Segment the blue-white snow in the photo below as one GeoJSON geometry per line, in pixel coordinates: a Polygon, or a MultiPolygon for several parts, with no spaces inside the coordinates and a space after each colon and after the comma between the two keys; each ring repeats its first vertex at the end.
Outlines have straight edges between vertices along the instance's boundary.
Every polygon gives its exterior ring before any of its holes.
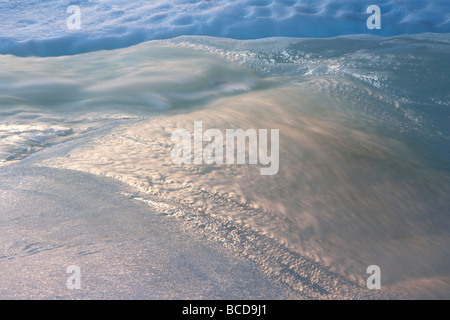
{"type": "Polygon", "coordinates": [[[267,37],[329,37],[342,35],[367,33],[377,35],[390,36],[408,33],[435,32],[450,32],[450,3],[445,0],[430,1],[426,0],[345,0],[341,1],[325,0],[171,0],[136,1],[111,0],[71,1],[30,0],[32,1],[0,1],[0,54],[10,53],[21,56],[35,55],[46,56],[73,54],[98,50],[120,48],[150,40],[171,38],[183,35],[202,35],[240,39],[253,39],[267,37]],[[380,30],[367,30],[366,21],[370,15],[366,11],[369,6],[374,4],[380,7],[382,17],[380,30]],[[79,5],[81,12],[81,30],[69,30],[66,23],[72,12],[67,13],[67,8],[71,5],[79,5]]]}
{"type": "Polygon", "coordinates": [[[450,35],[448,1],[203,1],[5,1],[0,3],[0,212],[0,298],[267,298],[271,299],[450,298],[450,93],[450,35]],[[192,131],[194,121],[202,121],[205,129],[280,129],[280,171],[275,176],[260,176],[259,165],[173,165],[171,133],[179,127],[192,131]],[[82,291],[66,289],[67,265],[78,264],[82,271],[82,291]],[[382,29],[367,30],[365,9],[372,3],[381,6],[382,29]],[[366,267],[374,264],[380,266],[382,290],[368,290],[366,267]],[[81,6],[81,30],[67,30],[68,5],[81,6]]]}

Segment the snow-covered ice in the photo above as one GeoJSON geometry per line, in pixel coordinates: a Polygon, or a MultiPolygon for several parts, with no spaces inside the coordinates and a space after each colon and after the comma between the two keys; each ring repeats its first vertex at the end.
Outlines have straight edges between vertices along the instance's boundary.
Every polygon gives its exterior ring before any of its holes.
{"type": "Polygon", "coordinates": [[[131,1],[108,0],[74,1],[65,0],[57,1],[33,0],[29,1],[1,1],[0,6],[0,54],[8,53],[23,56],[31,55],[46,56],[73,54],[98,50],[120,48],[150,40],[171,38],[183,35],[205,35],[218,37],[240,39],[254,39],[268,37],[327,37],[352,34],[368,34],[388,36],[410,33],[433,32],[450,32],[450,5],[449,1],[405,0],[400,1],[380,0],[375,3],[371,0],[346,0],[342,1],[324,0],[315,1],[305,0],[179,0],[131,1]],[[380,30],[368,30],[365,22],[370,15],[366,11],[371,4],[379,5],[382,16],[382,25],[380,30]],[[67,21],[72,13],[67,13],[67,8],[71,5],[79,5],[81,12],[81,30],[72,30],[67,28],[67,21]]]}

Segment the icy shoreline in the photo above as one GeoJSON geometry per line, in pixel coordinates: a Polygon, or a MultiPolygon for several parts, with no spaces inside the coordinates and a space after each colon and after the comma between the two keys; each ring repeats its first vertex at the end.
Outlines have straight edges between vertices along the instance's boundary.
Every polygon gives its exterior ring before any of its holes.
{"type": "Polygon", "coordinates": [[[181,229],[179,224],[166,216],[157,214],[147,205],[124,195],[126,186],[111,179],[98,177],[80,172],[22,165],[0,168],[0,200],[2,211],[0,222],[2,252],[0,258],[0,299],[300,299],[304,296],[272,280],[258,270],[256,265],[240,258],[224,248],[181,229]],[[69,289],[65,284],[70,275],[65,272],[69,265],[78,265],[81,271],[81,290],[69,289]]]}

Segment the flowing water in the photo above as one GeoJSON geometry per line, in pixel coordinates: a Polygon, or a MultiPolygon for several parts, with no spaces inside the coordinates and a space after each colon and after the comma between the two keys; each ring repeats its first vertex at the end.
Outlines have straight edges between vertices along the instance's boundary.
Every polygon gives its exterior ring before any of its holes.
{"type": "Polygon", "coordinates": [[[394,296],[450,298],[450,136],[450,60],[450,38],[447,33],[385,38],[357,36],[320,39],[278,38],[254,40],[232,40],[223,38],[188,36],[165,40],[155,40],[126,48],[59,57],[20,57],[5,55],[0,58],[0,169],[32,165],[75,170],[118,179],[136,190],[125,195],[134,201],[146,203],[159,213],[167,215],[210,240],[228,247],[237,255],[254,262],[268,275],[313,298],[340,295],[359,297],[370,294],[364,288],[369,264],[381,266],[384,293],[394,296]],[[202,121],[204,129],[279,129],[279,172],[274,175],[260,175],[260,165],[202,164],[172,164],[171,153],[174,144],[170,135],[177,129],[194,130],[194,121],[202,121]]]}

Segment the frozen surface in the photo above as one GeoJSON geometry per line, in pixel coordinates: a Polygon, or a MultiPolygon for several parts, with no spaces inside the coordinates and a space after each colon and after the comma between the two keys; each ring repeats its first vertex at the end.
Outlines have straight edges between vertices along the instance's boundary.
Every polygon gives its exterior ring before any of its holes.
{"type": "Polygon", "coordinates": [[[319,298],[450,297],[450,218],[449,213],[450,173],[449,18],[448,1],[381,1],[382,29],[368,32],[365,26],[367,2],[363,1],[296,1],[28,1],[3,1],[0,5],[0,190],[0,296],[8,298],[129,298],[319,298]],[[274,176],[260,176],[258,165],[175,165],[170,161],[171,133],[180,127],[192,131],[193,121],[203,121],[204,128],[231,129],[280,129],[280,172],[274,176]],[[83,270],[83,291],[67,292],[65,267],[78,263],[83,270]],[[381,266],[383,291],[374,293],[365,287],[367,265],[381,266]],[[81,30],[67,30],[67,5],[78,4],[83,12],[81,30]],[[316,40],[309,37],[343,36],[316,40]]]}
{"type": "Polygon", "coordinates": [[[0,54],[51,56],[125,47],[153,39],[165,39],[183,35],[205,35],[238,39],[253,39],[267,37],[329,37],[343,35],[364,33],[387,36],[409,33],[434,32],[450,32],[450,5],[448,1],[406,0],[399,1],[381,0],[376,2],[382,12],[382,24],[380,30],[369,30],[366,26],[366,21],[370,15],[365,11],[374,1],[347,0],[343,1],[322,0],[318,1],[300,0],[219,0],[206,1],[196,0],[119,1],[115,0],[107,1],[94,0],[90,1],[55,1],[33,0],[31,1],[1,1],[0,6],[0,54]],[[66,21],[72,14],[65,12],[70,5],[78,5],[81,10],[81,30],[68,30],[66,21]]]}
{"type": "Polygon", "coordinates": [[[155,213],[149,206],[126,195],[129,188],[117,182],[74,171],[16,166],[0,172],[0,239],[1,243],[0,260],[0,299],[288,299],[302,298],[302,296],[268,278],[253,264],[237,257],[224,248],[205,241],[198,235],[185,231],[172,219],[155,213]],[[81,273],[81,290],[69,290],[65,284],[69,276],[65,271],[69,265],[79,265],[81,273]]]}
{"type": "MultiPolygon", "coordinates": [[[[449,180],[448,76],[448,34],[386,38],[345,37],[328,39],[269,39],[245,41],[205,37],[184,37],[161,41],[154,41],[124,49],[53,58],[3,56],[0,62],[7,71],[0,76],[1,115],[3,169],[32,165],[75,170],[120,180],[133,188],[130,197],[160,214],[168,215],[185,229],[201,234],[205,241],[224,246],[236,256],[254,264],[265,276],[308,298],[369,298],[365,285],[367,265],[378,264],[383,270],[383,293],[392,296],[434,297],[447,298],[449,294],[449,180]],[[171,161],[171,132],[178,128],[192,129],[193,121],[203,120],[204,128],[217,128],[223,132],[231,128],[278,128],[280,132],[280,172],[274,176],[260,176],[258,166],[236,165],[174,165],[171,161]]],[[[77,191],[72,191],[75,209],[90,204],[77,191]]],[[[52,184],[49,199],[61,197],[52,184]]],[[[135,206],[127,202],[118,206],[120,212],[127,212],[124,207],[135,206]]],[[[16,232],[6,220],[7,229],[16,232]]]]}

